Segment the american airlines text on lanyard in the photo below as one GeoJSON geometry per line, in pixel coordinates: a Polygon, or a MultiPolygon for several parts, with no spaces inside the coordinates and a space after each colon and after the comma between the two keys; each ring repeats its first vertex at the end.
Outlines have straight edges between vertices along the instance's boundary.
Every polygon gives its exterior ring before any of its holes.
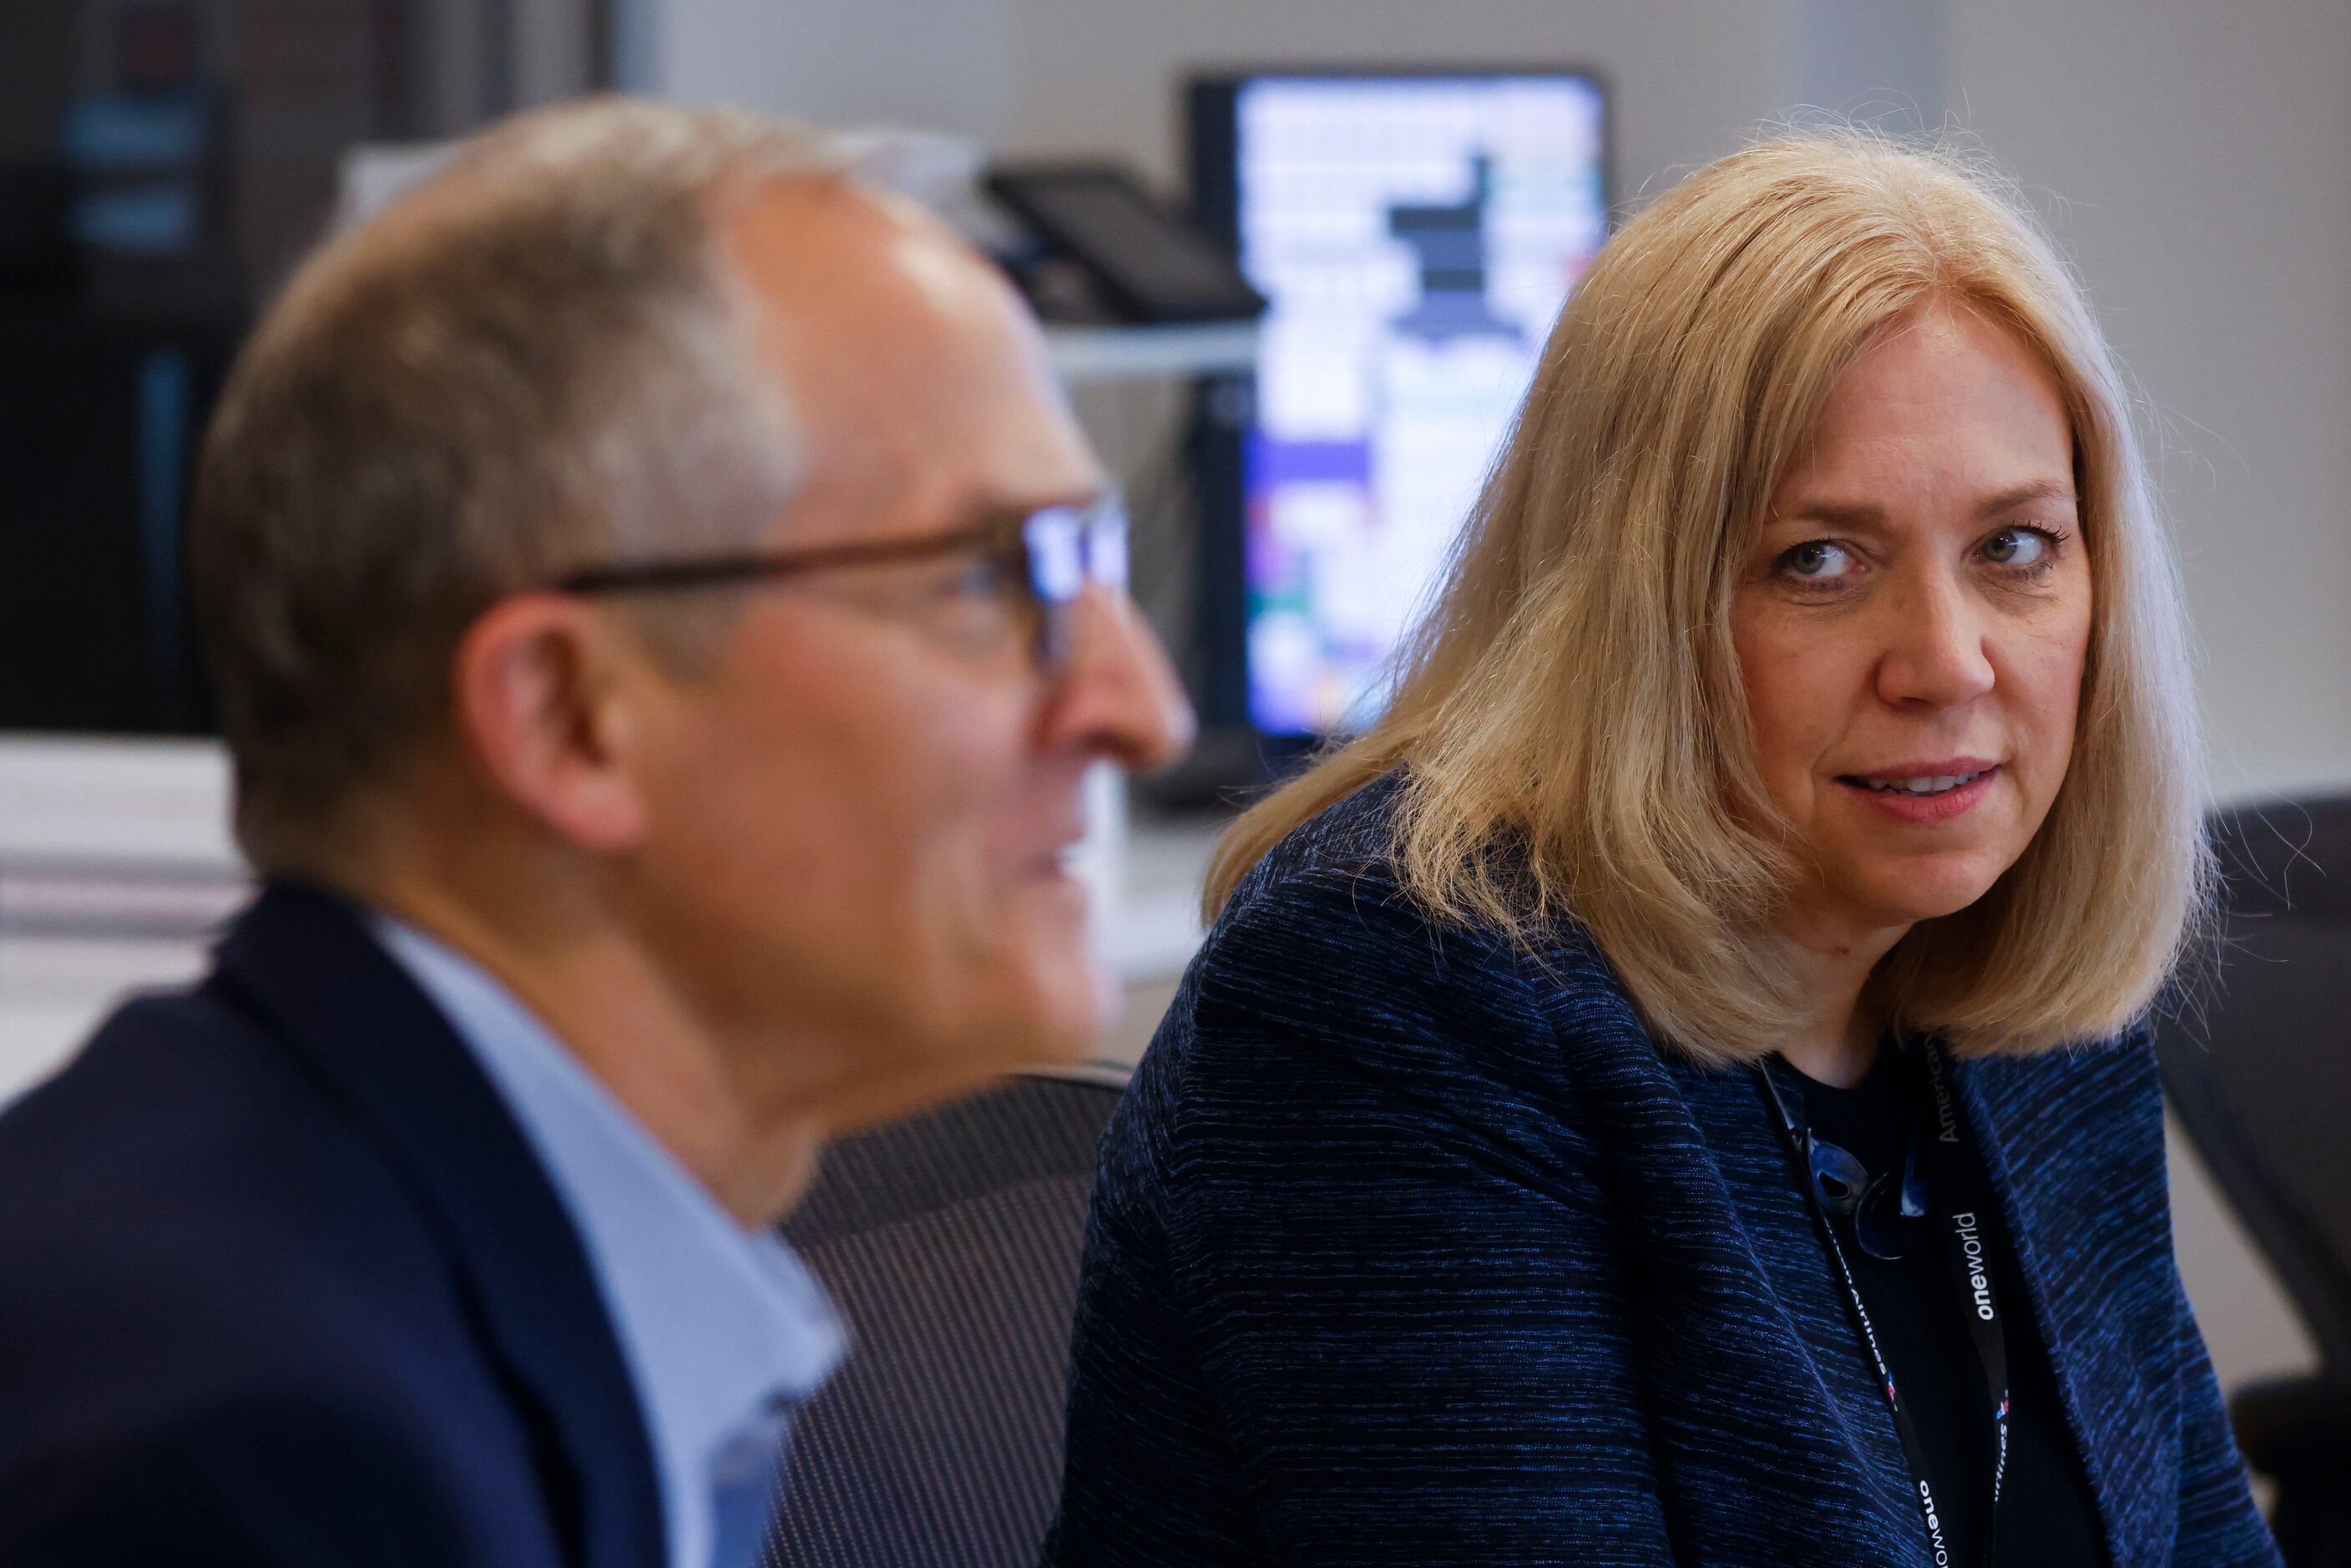
{"type": "MultiPolygon", "coordinates": [[[[1946,1060],[1939,1046],[1929,1040],[1923,1049],[1933,1098],[1934,1124],[1927,1132],[1935,1222],[1942,1234],[1949,1270],[1983,1371],[1992,1413],[1995,1449],[1991,1494],[1983,1522],[1983,1560],[1991,1562],[2007,1455],[2010,1393],[2004,1339],[1990,1267],[1980,1239],[1980,1218],[1984,1211],[1981,1175],[1951,1093],[1946,1060]]],[[[1834,1220],[1814,1173],[1818,1167],[1801,1082],[1793,1068],[1775,1055],[1758,1068],[1769,1101],[1802,1168],[1802,1184],[1823,1234],[1859,1332],[1879,1376],[1912,1476],[1933,1560],[1939,1568],[1949,1568],[1952,1561],[1928,1475],[1924,1448],[1877,1340],[1834,1220]]]]}

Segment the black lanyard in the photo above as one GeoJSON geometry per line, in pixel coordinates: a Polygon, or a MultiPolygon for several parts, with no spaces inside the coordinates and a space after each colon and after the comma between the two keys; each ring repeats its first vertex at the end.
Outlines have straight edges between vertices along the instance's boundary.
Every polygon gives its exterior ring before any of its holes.
{"type": "MultiPolygon", "coordinates": [[[[1996,1447],[1991,1498],[1983,1521],[1983,1557],[1991,1563],[2007,1456],[2010,1395],[2005,1348],[1991,1273],[1980,1232],[1984,1212],[1981,1177],[1949,1086],[1946,1061],[1939,1047],[1929,1040],[1924,1048],[1933,1102],[1933,1123],[1927,1128],[1936,1224],[1942,1232],[1950,1274],[1982,1366],[1991,1402],[1996,1447]]],[[[1825,1238],[1859,1332],[1876,1367],[1908,1463],[1927,1531],[1930,1552],[1938,1568],[1949,1568],[1951,1558],[1929,1479],[1923,1447],[1879,1344],[1837,1230],[1814,1179],[1813,1140],[1801,1082],[1792,1068],[1775,1055],[1759,1067],[1768,1103],[1774,1108],[1800,1165],[1803,1187],[1825,1238]]]]}

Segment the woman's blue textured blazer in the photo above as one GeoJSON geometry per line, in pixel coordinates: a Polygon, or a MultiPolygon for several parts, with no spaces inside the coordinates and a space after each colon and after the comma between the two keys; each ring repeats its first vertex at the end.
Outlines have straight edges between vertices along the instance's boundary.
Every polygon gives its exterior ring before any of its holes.
{"type": "MultiPolygon", "coordinates": [[[[1194,965],[1104,1141],[1076,1324],[1064,1500],[1046,1559],[1062,1564],[1821,1564],[1842,1568],[1930,1563],[1897,1437],[1750,1070],[1709,1070],[1659,1054],[1603,957],[1572,930],[1531,951],[1424,920],[1399,896],[1386,852],[1394,780],[1369,788],[1293,834],[1244,883],[1194,965]]],[[[2116,1568],[2273,1563],[2172,1256],[2158,1081],[2142,1039],[1961,1066],[1955,1075],[2013,1242],[2116,1568]]]]}

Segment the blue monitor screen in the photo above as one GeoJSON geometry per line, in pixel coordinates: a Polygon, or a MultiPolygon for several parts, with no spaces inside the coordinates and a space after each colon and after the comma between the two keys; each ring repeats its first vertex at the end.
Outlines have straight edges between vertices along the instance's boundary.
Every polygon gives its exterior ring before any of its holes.
{"type": "Polygon", "coordinates": [[[1237,83],[1231,96],[1234,235],[1244,272],[1270,302],[1259,349],[1255,423],[1242,452],[1249,716],[1259,732],[1304,736],[1348,731],[1377,715],[1398,643],[1425,604],[1527,386],[1552,320],[1607,233],[1604,93],[1589,76],[1567,74],[1259,76],[1237,83]]]}

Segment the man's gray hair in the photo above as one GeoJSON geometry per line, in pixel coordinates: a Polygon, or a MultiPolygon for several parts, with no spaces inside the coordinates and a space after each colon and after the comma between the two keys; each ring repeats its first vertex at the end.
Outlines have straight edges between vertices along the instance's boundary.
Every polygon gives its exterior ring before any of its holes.
{"type": "Polygon", "coordinates": [[[466,143],[434,179],[312,255],[264,319],[225,387],[196,476],[188,547],[195,610],[236,775],[239,840],[260,870],[317,869],[356,792],[383,779],[448,723],[451,658],[467,625],[499,597],[549,581],[571,568],[633,554],[744,545],[771,525],[802,465],[780,387],[756,358],[747,292],[722,252],[728,204],[771,177],[843,172],[841,144],[815,130],[750,114],[602,98],[517,118],[466,143]]]}

